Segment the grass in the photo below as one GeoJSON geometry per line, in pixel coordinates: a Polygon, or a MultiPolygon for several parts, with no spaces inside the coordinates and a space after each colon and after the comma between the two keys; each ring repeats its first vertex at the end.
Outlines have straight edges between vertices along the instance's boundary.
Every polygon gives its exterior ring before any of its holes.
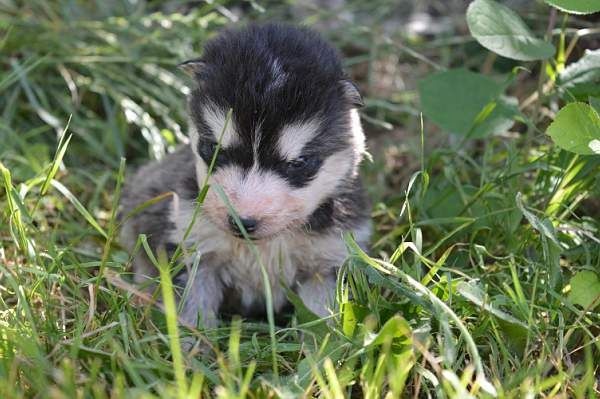
{"type": "MultiPolygon", "coordinates": [[[[163,303],[161,308],[130,283],[129,255],[118,246],[116,212],[121,185],[135,165],[161,156],[186,140],[184,99],[187,81],[174,65],[199,53],[203,42],[232,20],[233,4],[220,2],[185,8],[181,3],[35,1],[20,5],[5,3],[0,10],[0,397],[104,398],[203,397],[388,397],[511,398],[534,397],[590,398],[600,395],[600,315],[595,301],[586,308],[573,299],[572,277],[583,271],[600,272],[600,159],[561,152],[542,134],[562,98],[556,89],[528,101],[512,131],[478,140],[458,140],[420,117],[415,81],[437,70],[462,65],[501,79],[514,65],[494,58],[458,30],[426,39],[386,31],[372,20],[385,18],[396,3],[384,0],[367,4],[350,1],[346,6],[359,17],[356,23],[339,22],[334,14],[309,9],[306,23],[337,23],[323,31],[347,53],[347,65],[368,95],[363,113],[373,157],[363,170],[374,204],[375,238],[368,256],[346,236],[349,254],[338,283],[339,310],[330,326],[315,318],[292,296],[296,311],[287,325],[235,319],[207,332],[177,325],[168,260],[158,254],[163,303]],[[405,88],[376,86],[393,67],[404,80],[405,88]],[[179,339],[201,337],[204,344],[181,353],[179,339]]],[[[508,89],[522,102],[538,90],[539,66],[530,62],[508,89]]],[[[289,6],[248,3],[246,19],[289,18],[289,6]]],[[[528,20],[540,33],[546,30],[547,8],[528,8],[528,20]]],[[[563,28],[586,27],[586,19],[570,18],[563,28]]],[[[455,17],[464,24],[463,11],[441,9],[455,17]]],[[[580,52],[587,42],[579,40],[572,53],[580,52]]]]}

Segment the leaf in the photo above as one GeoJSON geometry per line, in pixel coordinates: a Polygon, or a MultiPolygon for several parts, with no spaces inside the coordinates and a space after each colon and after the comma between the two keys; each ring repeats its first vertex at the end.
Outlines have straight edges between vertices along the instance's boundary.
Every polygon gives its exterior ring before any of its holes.
{"type": "Polygon", "coordinates": [[[381,345],[387,342],[390,342],[395,339],[404,338],[404,343],[409,344],[412,342],[412,334],[411,329],[407,321],[399,315],[395,315],[386,322],[379,331],[379,333],[368,335],[365,338],[364,346],[374,346],[381,345]]]}
{"type": "Polygon", "coordinates": [[[467,23],[472,36],[485,48],[507,58],[523,61],[528,61],[546,59],[554,55],[555,49],[553,45],[534,36],[518,14],[507,7],[491,0],[474,0],[467,9],[467,23]]]}
{"type": "Polygon", "coordinates": [[[502,86],[489,77],[463,69],[454,69],[433,74],[422,80],[418,83],[423,113],[443,129],[455,134],[466,135],[473,129],[472,136],[481,137],[493,133],[497,133],[506,123],[500,121],[506,121],[508,113],[508,104],[505,108],[504,100],[500,100],[501,105],[498,110],[493,109],[486,118],[478,118],[488,103],[493,101],[502,93],[502,86]]]}
{"type": "Polygon", "coordinates": [[[596,50],[587,50],[579,60],[568,65],[558,76],[557,83],[562,90],[567,90],[573,96],[580,98],[584,98],[588,96],[600,96],[600,49],[596,50]]]}
{"type": "Polygon", "coordinates": [[[580,271],[570,279],[571,291],[568,298],[572,302],[586,308],[590,307],[595,302],[594,308],[600,304],[600,300],[598,299],[600,296],[600,277],[595,273],[591,271],[580,271]]]}
{"type": "Polygon", "coordinates": [[[93,228],[105,238],[109,238],[107,234],[97,222],[94,218],[78,199],[63,185],[59,182],[55,180],[51,180],[51,185],[61,193],[66,198],[70,201],[77,210],[88,222],[93,228]]]}
{"type": "MultiPolygon", "coordinates": [[[[462,321],[446,303],[439,298],[429,289],[406,273],[385,261],[369,257],[352,238],[350,234],[344,233],[344,239],[352,256],[364,262],[364,266],[358,261],[356,264],[363,267],[365,271],[370,269],[401,278],[405,284],[418,294],[426,299],[438,319],[442,319],[451,320],[459,330],[469,352],[477,374],[476,382],[480,385],[481,389],[495,397],[497,393],[496,389],[486,376],[482,361],[476,344],[471,334],[462,321]]],[[[423,300],[415,295],[416,301],[411,297],[412,301],[420,304],[423,300]]],[[[392,281],[388,277],[385,281],[392,281]]]]}
{"type": "Polygon", "coordinates": [[[594,153],[599,154],[600,154],[600,140],[595,139],[589,142],[588,146],[594,153]]]}
{"type": "Polygon", "coordinates": [[[72,134],[67,137],[66,133],[69,127],[71,121],[72,115],[71,115],[68,120],[66,125],[60,137],[56,153],[52,162],[48,173],[40,191],[43,196],[46,193],[50,185],[51,180],[53,180],[59,168],[67,148],[72,137],[72,134]]]}
{"type": "Polygon", "coordinates": [[[535,230],[540,233],[544,260],[547,266],[549,274],[549,283],[551,287],[556,287],[562,282],[562,276],[560,264],[561,246],[557,238],[554,226],[550,220],[546,217],[540,219],[532,212],[527,209],[523,199],[522,193],[518,192],[515,199],[516,205],[523,215],[535,230]]]}
{"type": "Polygon", "coordinates": [[[600,154],[598,147],[600,139],[600,117],[596,110],[589,105],[580,102],[571,103],[562,108],[557,114],[554,121],[550,125],[547,130],[547,134],[551,136],[555,144],[561,148],[571,152],[584,155],[595,154],[600,154]]]}
{"type": "Polygon", "coordinates": [[[341,307],[342,311],[342,331],[346,336],[351,338],[354,334],[358,323],[361,322],[368,313],[368,309],[365,307],[353,302],[349,302],[342,303],[341,307]]]}
{"type": "Polygon", "coordinates": [[[595,109],[598,114],[600,114],[600,97],[590,97],[589,100],[589,104],[595,109]]]}
{"type": "Polygon", "coordinates": [[[303,328],[304,330],[309,331],[319,337],[324,337],[329,331],[325,320],[322,320],[306,306],[300,297],[295,292],[290,289],[286,289],[286,294],[287,298],[294,307],[296,316],[300,324],[306,324],[303,328]]]}
{"type": "Polygon", "coordinates": [[[600,2],[597,0],[545,0],[546,3],[560,10],[568,13],[577,14],[589,14],[594,13],[600,11],[600,2]]]}
{"type": "Polygon", "coordinates": [[[474,125],[469,133],[469,138],[481,138],[489,135],[500,134],[509,130],[514,124],[514,117],[519,114],[518,105],[518,99],[514,97],[500,96],[497,100],[488,104],[492,108],[488,115],[480,120],[479,117],[481,113],[477,117],[474,125]]]}
{"type": "Polygon", "coordinates": [[[555,244],[560,247],[560,244],[556,236],[554,228],[551,222],[546,218],[540,219],[532,212],[527,209],[523,200],[523,196],[521,192],[517,193],[515,200],[517,208],[520,210],[532,227],[545,237],[551,241],[555,244]]]}
{"type": "Polygon", "coordinates": [[[523,322],[494,306],[490,303],[482,289],[474,282],[468,282],[460,281],[456,287],[459,294],[469,301],[492,314],[500,319],[513,324],[518,325],[526,329],[527,327],[523,322]]]}

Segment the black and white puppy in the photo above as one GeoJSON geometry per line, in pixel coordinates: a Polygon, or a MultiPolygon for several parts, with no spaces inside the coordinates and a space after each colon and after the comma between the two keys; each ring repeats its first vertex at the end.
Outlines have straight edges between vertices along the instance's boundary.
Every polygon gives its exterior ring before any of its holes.
{"type": "MultiPolygon", "coordinates": [[[[196,85],[189,97],[190,144],[157,162],[144,166],[127,182],[122,201],[122,214],[126,215],[140,204],[164,192],[174,192],[172,199],[155,204],[125,221],[122,231],[122,243],[131,250],[139,234],[146,234],[153,249],[164,247],[168,250],[181,243],[187,249],[186,270],[176,281],[190,285],[181,316],[186,322],[214,326],[220,314],[225,311],[248,315],[265,311],[263,279],[258,259],[244,239],[230,211],[232,206],[257,249],[270,280],[275,311],[281,310],[286,303],[285,286],[297,292],[308,308],[321,316],[327,316],[333,307],[337,272],[347,256],[342,234],[351,231],[360,245],[366,246],[370,237],[370,208],[358,176],[358,168],[365,150],[364,136],[357,109],[361,104],[361,96],[343,72],[338,52],[311,30],[282,25],[269,24],[227,31],[207,43],[202,58],[182,64],[192,72],[196,85]],[[208,180],[211,187],[186,240],[182,243],[186,231],[191,224],[199,189],[207,177],[209,167],[222,131],[221,147],[208,180]],[[191,274],[192,259],[200,255],[199,267],[191,274]],[[226,116],[231,108],[232,118],[226,129],[226,116]]],[[[156,276],[155,269],[144,255],[138,255],[133,263],[137,283],[156,276]]]]}

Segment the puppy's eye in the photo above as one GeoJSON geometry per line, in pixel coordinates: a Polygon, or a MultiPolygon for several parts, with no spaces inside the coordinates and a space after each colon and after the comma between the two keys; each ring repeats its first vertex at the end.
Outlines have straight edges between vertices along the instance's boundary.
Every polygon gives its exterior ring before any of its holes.
{"type": "Polygon", "coordinates": [[[217,148],[217,143],[213,142],[209,142],[206,144],[207,150],[210,154],[214,154],[217,148]]]}
{"type": "Polygon", "coordinates": [[[321,161],[318,155],[303,155],[293,160],[289,161],[285,164],[287,175],[291,177],[296,176],[298,177],[305,176],[305,177],[314,175],[317,171],[321,165],[321,161]]]}
{"type": "Polygon", "coordinates": [[[316,154],[304,155],[292,160],[280,164],[280,172],[285,179],[294,187],[302,187],[315,177],[319,170],[323,161],[320,156],[316,154]]]}
{"type": "Polygon", "coordinates": [[[217,143],[210,141],[205,141],[203,140],[198,143],[198,151],[200,155],[204,158],[212,158],[213,155],[216,150],[217,144],[217,143]]]}
{"type": "Polygon", "coordinates": [[[294,173],[309,172],[318,167],[319,163],[319,158],[315,154],[310,156],[301,156],[293,160],[287,162],[286,166],[288,173],[294,173]]]}

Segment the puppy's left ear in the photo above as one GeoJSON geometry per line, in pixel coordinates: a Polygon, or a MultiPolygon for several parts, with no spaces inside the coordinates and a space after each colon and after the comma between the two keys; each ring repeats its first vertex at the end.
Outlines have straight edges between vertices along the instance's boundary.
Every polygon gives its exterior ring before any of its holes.
{"type": "Polygon", "coordinates": [[[185,61],[177,65],[177,67],[185,72],[185,73],[194,78],[201,73],[205,66],[205,62],[200,59],[193,59],[191,60],[185,61]]]}
{"type": "Polygon", "coordinates": [[[340,80],[346,97],[352,105],[356,108],[360,108],[364,106],[364,102],[357,86],[354,82],[347,78],[340,80]]]}

